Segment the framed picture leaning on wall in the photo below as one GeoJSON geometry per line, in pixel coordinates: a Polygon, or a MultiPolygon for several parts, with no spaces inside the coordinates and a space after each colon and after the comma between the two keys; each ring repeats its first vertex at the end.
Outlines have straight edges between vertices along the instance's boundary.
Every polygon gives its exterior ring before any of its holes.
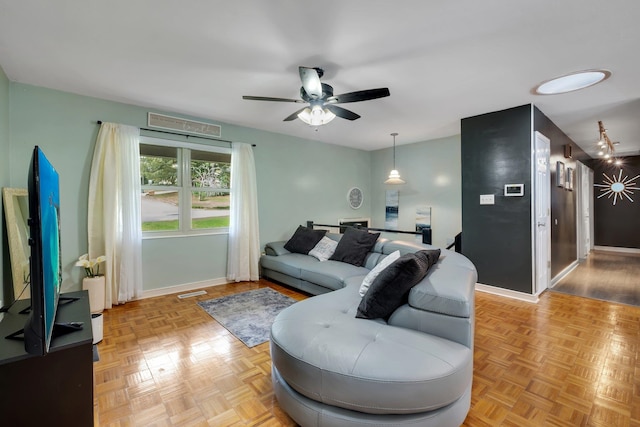
{"type": "Polygon", "coordinates": [[[564,187],[565,185],[565,166],[563,162],[559,161],[557,161],[556,166],[556,183],[557,187],[564,187]]]}

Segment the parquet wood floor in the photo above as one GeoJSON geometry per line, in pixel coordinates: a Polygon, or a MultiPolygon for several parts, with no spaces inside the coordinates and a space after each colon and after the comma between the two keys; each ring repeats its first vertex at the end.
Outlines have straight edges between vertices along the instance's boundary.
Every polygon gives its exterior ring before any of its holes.
{"type": "MultiPolygon", "coordinates": [[[[477,292],[474,380],[471,409],[464,426],[619,426],[640,427],[640,308],[551,292],[544,293],[537,305],[477,292]]],[[[279,408],[271,388],[269,344],[265,343],[250,349],[245,346],[196,305],[197,301],[268,286],[299,300],[307,296],[262,279],[256,283],[243,283],[206,288],[207,295],[181,300],[172,295],[142,300],[115,307],[104,314],[104,339],[98,346],[101,360],[94,364],[95,386],[95,426],[295,426],[294,422],[279,408]]]]}

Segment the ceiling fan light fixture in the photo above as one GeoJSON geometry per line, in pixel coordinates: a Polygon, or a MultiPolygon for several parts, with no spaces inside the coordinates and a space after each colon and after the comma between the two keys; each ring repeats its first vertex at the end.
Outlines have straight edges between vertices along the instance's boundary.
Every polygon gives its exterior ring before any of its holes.
{"type": "Polygon", "coordinates": [[[337,116],[326,108],[323,109],[320,105],[315,105],[310,108],[308,107],[298,114],[298,118],[308,125],[313,126],[320,126],[329,123],[337,116]]]}
{"type": "Polygon", "coordinates": [[[544,95],[562,94],[590,87],[607,79],[611,76],[611,72],[603,69],[594,69],[575,72],[548,80],[535,87],[534,92],[535,94],[544,95]]]}

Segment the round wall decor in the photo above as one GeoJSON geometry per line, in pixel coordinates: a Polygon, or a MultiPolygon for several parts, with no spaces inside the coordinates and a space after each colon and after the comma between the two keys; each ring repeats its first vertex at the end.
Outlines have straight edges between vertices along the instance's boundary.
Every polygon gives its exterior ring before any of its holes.
{"type": "Polygon", "coordinates": [[[363,193],[361,189],[357,187],[352,187],[347,194],[347,198],[349,205],[352,209],[358,209],[362,206],[363,200],[363,193]]]}

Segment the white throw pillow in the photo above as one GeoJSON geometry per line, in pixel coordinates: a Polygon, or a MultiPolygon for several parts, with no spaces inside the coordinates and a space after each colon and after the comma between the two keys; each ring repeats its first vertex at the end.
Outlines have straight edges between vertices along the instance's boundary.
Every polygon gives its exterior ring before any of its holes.
{"type": "Polygon", "coordinates": [[[338,243],[328,237],[324,236],[308,254],[316,258],[320,261],[327,261],[334,253],[338,243]]]}
{"type": "Polygon", "coordinates": [[[371,270],[363,280],[359,290],[360,296],[364,297],[370,286],[378,275],[386,268],[395,261],[400,258],[400,253],[398,249],[387,256],[371,270]]]}

